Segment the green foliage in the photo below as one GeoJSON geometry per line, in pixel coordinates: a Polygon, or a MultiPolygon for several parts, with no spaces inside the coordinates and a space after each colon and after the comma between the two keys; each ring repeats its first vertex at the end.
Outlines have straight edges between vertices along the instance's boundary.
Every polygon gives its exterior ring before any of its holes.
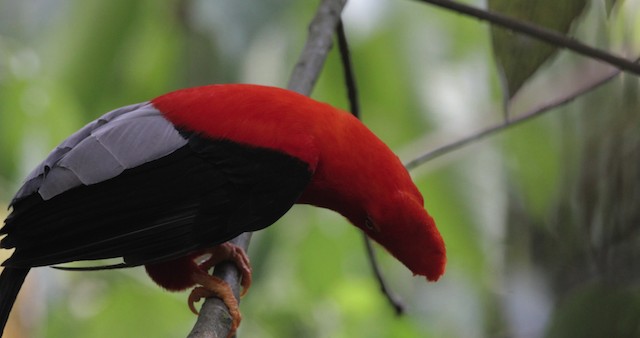
{"type": "Polygon", "coordinates": [[[640,320],[640,293],[637,288],[629,289],[613,285],[594,284],[577,289],[567,296],[557,309],[546,336],[550,338],[560,337],[565,338],[628,337],[640,336],[640,329],[637,324],[640,320]]]}
{"type": "MultiPolygon", "coordinates": [[[[558,46],[553,46],[493,25],[491,31],[495,58],[501,73],[505,95],[509,100],[513,97],[524,83],[534,74],[536,70],[558,50],[558,46]]],[[[488,0],[488,6],[490,10],[497,12],[562,33],[567,33],[573,22],[580,16],[587,4],[586,0],[568,0],[562,1],[548,0],[544,1],[510,0],[488,0]]]]}
{"type": "MultiPolygon", "coordinates": [[[[337,214],[304,206],[297,207],[274,226],[256,235],[249,250],[254,269],[254,285],[241,304],[243,319],[239,337],[405,337],[586,336],[590,333],[636,334],[638,263],[638,169],[638,79],[630,75],[545,116],[441,159],[434,160],[412,173],[448,245],[447,273],[438,283],[426,283],[380,249],[377,254],[391,286],[407,302],[408,316],[398,319],[380,294],[365,257],[360,233],[337,214]]],[[[143,101],[173,89],[207,83],[271,81],[262,83],[283,86],[303,44],[317,2],[282,0],[262,1],[160,1],[92,0],[47,2],[0,0],[0,203],[6,205],[23,177],[63,138],[102,113],[127,104],[143,101]]],[[[508,83],[507,98],[519,93],[516,103],[540,103],[574,85],[590,81],[591,70],[574,57],[555,48],[415,1],[351,1],[344,17],[359,85],[364,122],[406,161],[500,120],[502,103],[492,57],[508,83]]],[[[46,307],[42,316],[26,318],[36,337],[173,337],[186,335],[195,320],[186,307],[186,294],[169,294],[154,286],[139,268],[132,271],[71,274],[57,271],[34,277],[34,282],[43,292],[35,298],[46,307]]],[[[638,48],[637,10],[626,1],[587,2],[583,1],[490,1],[490,8],[566,33],[570,30],[587,43],[606,41],[631,53],[638,48]]],[[[347,106],[338,53],[332,53],[312,96],[343,108],[347,106]]]]}
{"type": "Polygon", "coordinates": [[[44,337],[130,337],[137,336],[162,337],[181,337],[190,329],[189,324],[193,316],[186,306],[185,297],[178,297],[159,290],[152,283],[140,282],[144,277],[139,270],[137,274],[115,274],[107,272],[90,273],[80,278],[70,279],[68,286],[50,307],[54,310],[49,312],[45,324],[40,330],[40,335],[44,337]]]}

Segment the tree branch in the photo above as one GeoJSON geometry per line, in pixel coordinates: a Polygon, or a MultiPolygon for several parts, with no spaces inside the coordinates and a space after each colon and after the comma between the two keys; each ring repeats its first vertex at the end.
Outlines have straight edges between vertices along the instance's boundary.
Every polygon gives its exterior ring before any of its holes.
{"type": "Polygon", "coordinates": [[[405,165],[408,170],[413,169],[435,158],[487,137],[505,129],[518,125],[566,104],[587,93],[607,83],[620,74],[621,70],[615,69],[586,82],[581,82],[583,84],[569,93],[552,100],[504,122],[483,129],[471,135],[437,148],[428,152],[409,162],[405,165]]]}
{"type": "MultiPolygon", "coordinates": [[[[222,300],[218,298],[207,298],[202,306],[198,318],[193,328],[186,338],[223,338],[227,337],[232,321],[231,315],[229,313],[228,309],[222,300]]],[[[230,262],[223,262],[215,267],[213,275],[223,280],[230,285],[236,299],[239,299],[240,286],[241,276],[236,266],[230,262]]],[[[229,241],[247,251],[251,237],[251,233],[245,233],[229,241]]]]}
{"type": "Polygon", "coordinates": [[[608,52],[585,44],[575,39],[571,38],[552,30],[533,24],[524,21],[518,20],[502,14],[485,10],[449,0],[417,0],[419,1],[431,4],[482,20],[488,21],[491,23],[537,39],[559,47],[565,48],[587,57],[607,63],[619,69],[640,75],[640,64],[631,60],[614,55],[608,52]]]}
{"type": "MultiPolygon", "coordinates": [[[[323,67],[326,58],[333,44],[333,34],[340,18],[341,13],[347,0],[322,0],[309,27],[309,35],[302,52],[290,78],[288,89],[306,95],[310,94],[323,67]]],[[[231,324],[231,317],[227,308],[219,298],[210,298],[205,300],[197,320],[188,338],[222,338],[227,337],[231,324]]],[[[238,300],[240,278],[239,273],[234,264],[224,263],[215,267],[214,275],[221,278],[231,286],[235,296],[238,300]]],[[[245,233],[231,241],[246,251],[250,241],[251,233],[245,233]]]]}
{"type": "Polygon", "coordinates": [[[397,316],[402,316],[405,312],[405,307],[404,303],[400,297],[395,294],[387,285],[379,266],[372,243],[371,239],[365,234],[363,234],[363,237],[366,251],[368,255],[374,275],[380,287],[380,290],[387,299],[389,303],[393,308],[397,316]]]}
{"type": "Polygon", "coordinates": [[[309,96],[318,78],[327,56],[333,44],[333,34],[340,18],[341,13],[346,3],[346,0],[322,0],[322,1],[309,27],[309,35],[299,59],[290,78],[288,89],[292,90],[305,95],[309,96]]]}
{"type": "Polygon", "coordinates": [[[339,49],[345,82],[347,91],[347,95],[350,106],[350,111],[355,117],[359,119],[361,118],[359,101],[358,96],[357,84],[353,67],[346,34],[342,20],[340,20],[336,29],[339,49]]]}

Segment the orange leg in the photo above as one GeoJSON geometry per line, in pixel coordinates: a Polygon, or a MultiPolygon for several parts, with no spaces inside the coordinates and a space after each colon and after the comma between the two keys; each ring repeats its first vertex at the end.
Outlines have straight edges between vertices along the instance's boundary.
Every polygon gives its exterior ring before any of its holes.
{"type": "Polygon", "coordinates": [[[208,270],[212,267],[224,261],[230,261],[236,264],[241,273],[241,284],[242,288],[241,297],[247,292],[251,284],[251,269],[248,258],[243,249],[228,242],[207,250],[202,253],[211,255],[211,257],[198,265],[199,269],[194,272],[192,276],[192,280],[200,285],[192,290],[188,298],[189,307],[196,315],[198,312],[193,304],[204,298],[217,297],[221,299],[227,307],[232,318],[232,325],[228,337],[232,337],[240,324],[241,318],[237,301],[230,287],[224,280],[208,274],[208,270]]]}
{"type": "Polygon", "coordinates": [[[242,297],[247,293],[252,281],[252,272],[248,256],[246,254],[243,249],[229,242],[224,243],[203,252],[203,254],[209,254],[212,256],[198,265],[205,272],[211,268],[224,261],[232,261],[237,267],[241,274],[241,285],[242,289],[240,295],[242,297]]]}

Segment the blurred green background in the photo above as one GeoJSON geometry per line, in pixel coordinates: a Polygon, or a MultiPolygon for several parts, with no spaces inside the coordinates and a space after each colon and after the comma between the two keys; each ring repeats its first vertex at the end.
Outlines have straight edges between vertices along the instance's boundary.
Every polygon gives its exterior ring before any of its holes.
{"type": "MultiPolygon", "coordinates": [[[[240,304],[244,319],[238,335],[244,337],[640,337],[640,145],[639,86],[636,76],[622,74],[610,83],[541,118],[422,165],[412,173],[448,245],[447,274],[435,284],[416,277],[381,249],[378,256],[390,285],[406,302],[409,314],[398,319],[377,288],[365,256],[360,234],[337,214],[299,205],[275,225],[255,235],[249,251],[254,269],[254,286],[240,304]]],[[[317,6],[317,1],[269,0],[0,0],[0,220],[23,177],[59,142],[86,123],[112,109],[151,98],[174,89],[212,83],[249,82],[284,87],[306,37],[307,26],[317,6]]],[[[364,122],[407,162],[427,151],[502,120],[503,96],[492,52],[491,32],[488,25],[417,2],[397,0],[352,0],[343,14],[359,84],[364,122]]],[[[196,319],[186,307],[186,293],[172,294],[160,290],[138,269],[116,272],[69,273],[43,268],[32,270],[13,315],[12,337],[185,337],[196,319]]],[[[640,55],[640,1],[593,1],[574,23],[572,32],[583,41],[633,58],[640,55]]],[[[512,115],[590,80],[603,67],[567,52],[561,52],[528,80],[512,103],[512,115]]],[[[330,57],[312,97],[347,108],[341,67],[335,50],[330,57]]]]}

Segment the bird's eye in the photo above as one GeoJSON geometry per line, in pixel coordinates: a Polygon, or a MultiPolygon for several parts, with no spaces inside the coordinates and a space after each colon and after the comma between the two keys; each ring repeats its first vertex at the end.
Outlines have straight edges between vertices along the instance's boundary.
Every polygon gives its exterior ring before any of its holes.
{"type": "Polygon", "coordinates": [[[372,231],[376,231],[377,233],[378,229],[375,226],[372,220],[368,217],[367,216],[364,223],[366,228],[372,231]]]}

